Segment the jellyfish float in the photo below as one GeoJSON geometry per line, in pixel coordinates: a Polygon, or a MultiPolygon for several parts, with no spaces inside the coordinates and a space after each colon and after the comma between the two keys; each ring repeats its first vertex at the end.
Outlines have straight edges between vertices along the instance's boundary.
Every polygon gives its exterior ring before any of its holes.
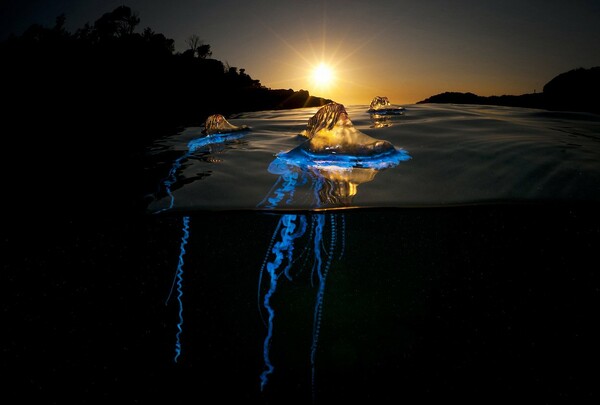
{"type": "MultiPolygon", "coordinates": [[[[243,137],[250,128],[244,125],[240,126],[231,125],[221,114],[215,114],[208,117],[205,123],[205,127],[202,132],[207,135],[191,140],[187,145],[187,150],[185,154],[175,160],[167,177],[163,182],[165,190],[170,199],[169,206],[155,212],[159,213],[173,208],[174,204],[174,197],[171,190],[171,186],[176,182],[176,175],[183,162],[195,153],[209,148],[214,145],[223,144],[234,141],[243,137]]],[[[171,288],[165,303],[166,306],[175,290],[178,308],[178,317],[174,361],[177,362],[181,354],[182,347],[181,342],[181,335],[183,331],[183,284],[184,260],[189,236],[190,220],[190,216],[183,216],[182,233],[182,238],[180,244],[180,249],[177,267],[171,288]]]]}
{"type": "Polygon", "coordinates": [[[331,103],[324,106],[309,120],[306,129],[300,133],[308,139],[290,151],[279,153],[269,166],[268,171],[279,176],[270,192],[257,206],[268,210],[287,209],[304,210],[305,213],[281,214],[271,240],[260,271],[258,291],[259,310],[266,315],[265,324],[267,331],[263,346],[264,369],[260,377],[261,390],[265,390],[270,376],[275,371],[270,355],[276,312],[272,299],[282,281],[292,281],[303,273],[303,268],[310,268],[311,283],[316,285],[310,357],[313,400],[316,392],[316,357],[320,333],[327,276],[334,261],[342,258],[345,250],[345,218],[337,209],[351,207],[359,185],[373,180],[379,171],[394,167],[410,158],[407,152],[393,146],[390,142],[373,138],[355,128],[342,104],[331,103]]]}
{"type": "Polygon", "coordinates": [[[390,103],[388,98],[383,96],[377,96],[373,98],[367,111],[367,112],[371,114],[384,115],[399,115],[404,114],[405,108],[400,106],[394,105],[390,103]]]}
{"type": "Polygon", "coordinates": [[[373,98],[367,111],[369,113],[372,123],[371,128],[381,128],[393,126],[392,117],[394,116],[403,115],[405,111],[404,107],[393,105],[390,103],[387,97],[377,96],[373,98]]]}

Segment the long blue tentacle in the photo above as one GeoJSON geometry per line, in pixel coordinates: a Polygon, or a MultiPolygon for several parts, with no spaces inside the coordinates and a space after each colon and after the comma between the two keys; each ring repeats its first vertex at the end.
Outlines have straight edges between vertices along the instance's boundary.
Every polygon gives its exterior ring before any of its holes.
{"type": "Polygon", "coordinates": [[[177,324],[177,328],[174,361],[177,362],[180,356],[182,347],[181,342],[181,337],[183,322],[183,304],[182,300],[183,292],[183,275],[184,257],[186,252],[185,247],[187,244],[189,236],[189,224],[190,216],[183,216],[183,233],[180,245],[180,251],[177,269],[173,284],[170,292],[166,300],[165,305],[167,305],[175,285],[176,285],[177,295],[177,299],[179,308],[178,315],[179,319],[177,324]]]}
{"type": "MultiPolygon", "coordinates": [[[[331,228],[331,239],[329,249],[330,254],[328,255],[326,263],[324,267],[322,267],[323,260],[320,256],[317,260],[317,272],[319,280],[318,290],[315,305],[313,324],[313,336],[311,348],[311,378],[313,398],[314,401],[316,390],[316,355],[320,334],[325,286],[328,272],[331,265],[336,244],[337,235],[335,218],[335,214],[330,214],[331,228]]],[[[317,230],[319,237],[315,237],[315,257],[320,255],[320,246],[323,229],[326,219],[324,215],[319,215],[317,230]]]]}

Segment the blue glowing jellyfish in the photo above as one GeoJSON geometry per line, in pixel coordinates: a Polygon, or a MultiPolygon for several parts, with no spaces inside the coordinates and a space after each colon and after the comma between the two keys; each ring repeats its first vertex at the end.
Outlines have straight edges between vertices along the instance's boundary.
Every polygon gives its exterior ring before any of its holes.
{"type": "Polygon", "coordinates": [[[191,140],[187,145],[187,152],[175,160],[167,176],[162,183],[165,192],[169,198],[169,202],[168,206],[156,211],[157,213],[172,209],[174,205],[174,197],[172,193],[172,187],[176,182],[178,173],[183,163],[193,155],[200,152],[211,152],[210,148],[216,145],[223,145],[237,140],[244,137],[246,133],[250,128],[245,125],[237,126],[231,124],[220,114],[214,114],[207,118],[203,132],[204,136],[191,140]]]}
{"type": "MultiPolygon", "coordinates": [[[[246,126],[235,126],[231,124],[220,114],[216,114],[208,117],[205,123],[204,136],[200,138],[194,139],[188,143],[188,150],[184,155],[175,160],[167,178],[162,182],[170,199],[169,206],[156,212],[165,211],[172,208],[174,204],[174,198],[171,191],[171,186],[176,182],[176,173],[180,169],[182,162],[195,153],[211,146],[221,144],[239,139],[245,135],[245,131],[250,129],[246,126]]],[[[185,249],[189,236],[189,228],[190,216],[184,216],[183,220],[182,239],[180,245],[179,259],[175,275],[171,289],[165,303],[167,305],[174,290],[177,292],[178,318],[174,361],[177,362],[181,354],[182,347],[181,342],[181,335],[183,331],[183,281],[185,249]]]]}
{"type": "Polygon", "coordinates": [[[332,102],[323,107],[309,120],[307,128],[300,134],[308,138],[304,143],[289,151],[278,154],[269,167],[268,171],[279,176],[272,189],[258,207],[267,209],[290,208],[319,211],[301,214],[282,214],[270,242],[259,276],[259,309],[267,314],[265,322],[267,331],[263,346],[264,363],[265,367],[260,377],[261,390],[264,390],[275,367],[270,358],[270,350],[274,329],[275,309],[272,304],[272,299],[281,280],[291,281],[300,274],[308,262],[311,269],[311,281],[316,282],[317,289],[314,308],[310,361],[313,398],[316,391],[316,357],[320,332],[327,275],[335,259],[341,259],[345,249],[345,216],[334,210],[327,214],[320,211],[351,206],[359,184],[373,180],[378,171],[393,167],[411,158],[406,151],[396,148],[389,142],[373,138],[359,131],[353,126],[343,105],[332,102]],[[265,270],[269,279],[268,288],[263,287],[265,270]]]}
{"type": "Polygon", "coordinates": [[[411,158],[407,152],[393,146],[390,142],[373,138],[361,132],[353,126],[343,105],[335,103],[331,103],[322,107],[309,121],[307,127],[301,134],[309,139],[290,151],[279,153],[269,166],[268,171],[279,176],[272,189],[264,200],[259,203],[259,207],[266,208],[284,207],[318,209],[348,207],[351,203],[359,184],[373,180],[376,174],[381,170],[394,167],[411,158]]]}

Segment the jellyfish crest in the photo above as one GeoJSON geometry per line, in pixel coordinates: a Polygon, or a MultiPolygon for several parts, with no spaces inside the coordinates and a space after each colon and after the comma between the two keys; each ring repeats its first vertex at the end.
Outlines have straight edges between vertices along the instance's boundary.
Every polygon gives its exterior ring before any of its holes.
{"type": "Polygon", "coordinates": [[[395,115],[403,114],[405,110],[403,107],[391,104],[388,98],[384,96],[375,96],[371,102],[368,110],[366,111],[372,114],[387,115],[395,115]]]}
{"type": "Polygon", "coordinates": [[[370,109],[374,110],[379,109],[385,108],[385,107],[390,105],[389,99],[387,97],[383,96],[375,96],[371,102],[370,105],[370,109]]]}
{"type": "Polygon", "coordinates": [[[320,108],[314,116],[309,119],[306,129],[299,134],[310,139],[319,132],[323,130],[332,130],[340,121],[352,125],[347,113],[343,105],[335,102],[331,102],[320,108]]]}
{"type": "Polygon", "coordinates": [[[357,130],[352,123],[344,106],[337,103],[333,102],[324,106],[310,119],[306,131],[308,141],[299,147],[313,154],[326,154],[328,155],[337,154],[353,156],[370,156],[381,153],[395,149],[392,144],[386,141],[373,138],[357,130]]]}
{"type": "Polygon", "coordinates": [[[223,115],[219,114],[213,114],[208,117],[205,122],[205,126],[204,133],[208,135],[218,134],[222,134],[241,131],[247,130],[249,129],[246,125],[238,126],[233,125],[227,121],[223,115]]]}

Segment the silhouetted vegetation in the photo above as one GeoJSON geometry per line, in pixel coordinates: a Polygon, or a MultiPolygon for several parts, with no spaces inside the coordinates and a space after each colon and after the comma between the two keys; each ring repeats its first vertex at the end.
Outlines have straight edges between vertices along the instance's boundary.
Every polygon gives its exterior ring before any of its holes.
{"type": "Polygon", "coordinates": [[[560,74],[548,82],[543,89],[543,93],[535,93],[519,95],[508,95],[484,97],[471,93],[447,92],[432,96],[417,103],[447,103],[493,105],[518,107],[539,108],[553,110],[589,112],[600,114],[600,104],[598,100],[600,93],[600,67],[593,67],[589,69],[579,68],[560,74]]]}
{"type": "Polygon", "coordinates": [[[196,35],[191,35],[187,41],[188,49],[182,53],[175,52],[174,41],[148,27],[140,30],[140,17],[128,7],[120,6],[72,33],[65,31],[65,15],[58,16],[54,27],[49,28],[34,24],[20,36],[13,36],[0,44],[4,73],[3,95],[8,104],[3,115],[7,117],[3,139],[5,153],[17,153],[24,158],[13,181],[21,185],[34,181],[40,193],[59,194],[76,186],[78,179],[72,177],[79,169],[86,182],[95,182],[92,198],[100,198],[125,188],[128,193],[140,179],[140,157],[149,143],[175,126],[201,125],[209,114],[218,113],[226,115],[236,112],[324,105],[330,101],[309,95],[308,91],[272,90],[264,86],[245,71],[210,58],[213,50],[196,35]],[[33,161],[36,167],[26,164],[33,161]]]}
{"type": "Polygon", "coordinates": [[[212,54],[210,45],[203,43],[197,35],[191,35],[186,42],[190,49],[182,53],[174,53],[174,41],[148,27],[140,33],[135,32],[141,20],[129,7],[121,6],[101,16],[93,25],[87,24],[72,34],[64,30],[65,16],[59,16],[53,29],[34,24],[19,37],[13,37],[1,44],[0,51],[8,62],[9,72],[24,86],[37,93],[41,90],[57,95],[70,94],[76,108],[85,108],[82,104],[99,101],[109,103],[100,107],[130,117],[137,116],[140,120],[165,116],[176,122],[202,122],[206,115],[214,112],[227,113],[251,110],[289,108],[323,105],[330,100],[310,96],[307,91],[273,90],[266,88],[242,69],[226,66],[220,61],[209,58],[212,54]]]}

